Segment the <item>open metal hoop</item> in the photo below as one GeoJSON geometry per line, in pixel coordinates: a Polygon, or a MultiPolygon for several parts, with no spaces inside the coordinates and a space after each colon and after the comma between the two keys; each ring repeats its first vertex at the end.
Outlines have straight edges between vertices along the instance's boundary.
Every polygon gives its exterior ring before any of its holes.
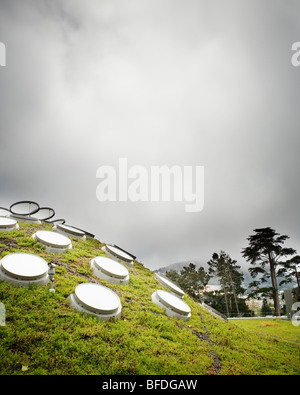
{"type": "Polygon", "coordinates": [[[39,220],[46,221],[54,217],[55,216],[55,212],[53,208],[47,207],[40,207],[38,211],[34,214],[38,214],[43,210],[48,210],[49,214],[48,216],[42,217],[37,216],[39,220]]]}
{"type": "Polygon", "coordinates": [[[11,205],[9,210],[12,214],[17,215],[27,215],[29,216],[34,214],[38,212],[40,208],[39,204],[33,201],[26,200],[24,201],[20,201],[16,202],[11,205]],[[25,203],[29,204],[29,211],[25,213],[23,212],[19,212],[15,210],[13,210],[13,207],[23,204],[27,204],[25,203]],[[33,208],[30,212],[31,205],[35,206],[34,209],[33,208]]]}

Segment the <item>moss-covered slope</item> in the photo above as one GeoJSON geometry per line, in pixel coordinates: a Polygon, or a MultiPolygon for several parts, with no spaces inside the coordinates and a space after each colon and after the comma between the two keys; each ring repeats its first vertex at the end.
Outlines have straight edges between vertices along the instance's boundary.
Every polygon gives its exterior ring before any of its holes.
{"type": "Polygon", "coordinates": [[[19,231],[0,233],[0,252],[2,257],[7,253],[24,251],[38,254],[48,261],[52,260],[56,262],[55,293],[49,293],[50,285],[43,286],[17,287],[5,282],[0,282],[0,302],[4,304],[6,309],[6,326],[0,326],[0,374],[133,374],[137,375],[152,374],[162,375],[177,374],[300,374],[300,345],[269,337],[257,335],[238,327],[232,322],[227,323],[213,316],[186,295],[184,299],[192,310],[192,318],[186,322],[169,317],[152,302],[151,297],[153,291],[164,288],[156,281],[155,274],[136,261],[133,268],[129,268],[130,280],[129,285],[112,285],[93,276],[89,260],[98,255],[104,254],[101,248],[103,244],[94,239],[80,240],[72,238],[73,249],[63,254],[54,254],[48,253],[30,237],[38,229],[51,229],[51,225],[37,225],[21,223],[19,231]],[[104,322],[98,321],[95,317],[78,312],[70,308],[68,297],[80,283],[93,281],[101,283],[112,289],[119,295],[122,305],[121,319],[104,322]]]}

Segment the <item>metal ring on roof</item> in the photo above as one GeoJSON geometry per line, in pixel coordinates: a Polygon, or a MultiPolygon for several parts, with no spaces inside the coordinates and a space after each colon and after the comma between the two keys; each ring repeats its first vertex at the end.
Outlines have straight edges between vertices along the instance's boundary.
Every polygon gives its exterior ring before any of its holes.
{"type": "Polygon", "coordinates": [[[43,210],[48,210],[49,214],[48,216],[43,217],[39,217],[39,215],[36,215],[37,218],[43,221],[46,221],[54,217],[55,213],[54,209],[49,207],[40,207],[37,213],[35,214],[41,214],[39,213],[43,210]],[[51,211],[51,215],[50,213],[51,211]]]}
{"type": "Polygon", "coordinates": [[[9,209],[12,214],[17,215],[29,215],[29,216],[34,214],[38,212],[40,208],[39,204],[33,201],[25,200],[23,201],[19,201],[12,204],[9,209]],[[30,210],[30,206],[33,205],[36,207],[32,210],[24,213],[25,212],[19,212],[11,209],[16,206],[20,205],[23,204],[29,204],[29,208],[30,210]]]}

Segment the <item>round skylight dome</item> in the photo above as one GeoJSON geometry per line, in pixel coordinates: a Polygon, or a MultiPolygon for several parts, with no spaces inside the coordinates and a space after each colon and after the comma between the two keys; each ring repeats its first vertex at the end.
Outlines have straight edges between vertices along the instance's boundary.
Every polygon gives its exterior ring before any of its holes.
{"type": "Polygon", "coordinates": [[[4,217],[0,217],[0,231],[10,231],[15,229],[19,229],[19,225],[18,225],[17,221],[11,218],[4,217]]]}
{"type": "Polygon", "coordinates": [[[191,310],[189,306],[181,299],[177,296],[169,292],[162,290],[158,290],[152,294],[152,301],[160,307],[165,309],[167,315],[171,317],[179,318],[185,321],[191,317],[191,310]]]}
{"type": "Polygon", "coordinates": [[[129,284],[129,274],[128,269],[118,262],[109,258],[101,256],[98,256],[91,260],[91,266],[95,275],[99,278],[107,281],[114,284],[129,284]]]}
{"type": "Polygon", "coordinates": [[[158,274],[156,274],[156,276],[159,282],[163,285],[169,288],[171,292],[178,296],[182,298],[184,295],[184,291],[166,277],[158,274]]]}
{"type": "Polygon", "coordinates": [[[0,216],[2,217],[6,217],[10,216],[11,213],[9,209],[2,207],[0,207],[0,216]]]}
{"type": "Polygon", "coordinates": [[[41,221],[37,218],[33,216],[29,215],[14,214],[10,214],[10,217],[17,220],[21,222],[33,223],[37,224],[41,224],[41,221]]]}
{"type": "Polygon", "coordinates": [[[11,253],[0,260],[0,279],[11,283],[15,285],[26,286],[33,284],[42,285],[46,284],[49,280],[48,273],[48,265],[46,261],[42,258],[36,255],[27,253],[11,253]]]}
{"type": "Polygon", "coordinates": [[[117,294],[108,288],[99,284],[89,283],[84,283],[77,286],[73,294],[70,295],[70,305],[77,310],[83,312],[94,315],[100,320],[105,321],[109,320],[112,318],[120,318],[122,309],[120,300],[117,294]]]}
{"type": "Polygon", "coordinates": [[[106,245],[103,249],[108,255],[114,259],[120,260],[128,266],[131,267],[133,267],[133,260],[132,256],[120,249],[114,246],[108,245],[106,245]]]}
{"type": "Polygon", "coordinates": [[[55,252],[60,253],[64,252],[68,249],[72,249],[72,244],[70,239],[67,237],[61,234],[52,231],[48,231],[40,230],[42,231],[37,231],[32,237],[35,239],[44,246],[46,247],[46,251],[51,252],[55,252]]]}
{"type": "MultiPolygon", "coordinates": [[[[66,220],[65,222],[65,219],[57,219],[49,221],[50,223],[55,224],[65,224],[66,220]]],[[[47,220],[46,222],[48,222],[47,220]]]]}
{"type": "Polygon", "coordinates": [[[71,226],[64,224],[58,224],[54,225],[53,229],[64,235],[66,235],[72,237],[81,238],[85,240],[86,240],[85,232],[71,226]]]}

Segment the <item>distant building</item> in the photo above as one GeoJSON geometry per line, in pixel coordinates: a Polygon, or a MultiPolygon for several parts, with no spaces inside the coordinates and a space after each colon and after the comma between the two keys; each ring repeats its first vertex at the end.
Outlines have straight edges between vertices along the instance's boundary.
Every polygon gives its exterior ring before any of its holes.
{"type": "Polygon", "coordinates": [[[221,290],[221,286],[219,285],[209,284],[204,288],[203,292],[214,292],[219,291],[221,290]]]}

